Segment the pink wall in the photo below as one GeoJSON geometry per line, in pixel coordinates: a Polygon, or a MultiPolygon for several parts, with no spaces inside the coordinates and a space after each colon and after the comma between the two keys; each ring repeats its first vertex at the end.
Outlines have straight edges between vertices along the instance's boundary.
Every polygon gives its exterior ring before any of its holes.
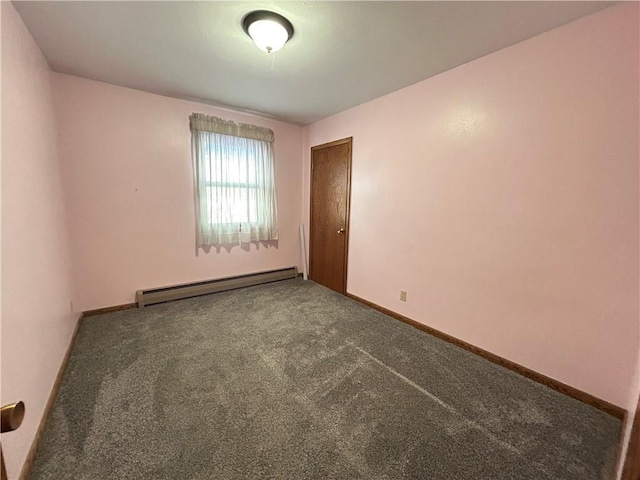
{"type": "Polygon", "coordinates": [[[25,419],[19,430],[2,436],[2,445],[10,478],[16,479],[30,447],[78,316],[71,313],[72,283],[65,212],[58,160],[55,125],[49,68],[11,3],[1,1],[2,49],[2,258],[1,405],[23,400],[27,408],[25,419]]]}
{"type": "Polygon", "coordinates": [[[621,406],[628,407],[631,379],[638,350],[638,174],[639,130],[638,3],[618,5],[306,127],[303,210],[308,226],[309,190],[309,147],[353,135],[353,172],[348,292],[359,296],[621,406]],[[408,302],[399,302],[399,289],[408,290],[408,302]]]}
{"type": "Polygon", "coordinates": [[[54,74],[55,101],[59,124],[59,141],[65,188],[70,204],[72,242],[77,275],[82,281],[78,288],[77,307],[80,311],[133,302],[135,290],[298,265],[301,257],[298,236],[300,217],[302,128],[292,125],[200,104],[160,96],[61,74],[54,74]],[[229,252],[225,250],[195,254],[195,229],[189,122],[191,112],[210,114],[237,121],[273,128],[275,134],[276,178],[278,200],[279,240],[277,248],[251,245],[250,250],[236,246],[229,252]]]}

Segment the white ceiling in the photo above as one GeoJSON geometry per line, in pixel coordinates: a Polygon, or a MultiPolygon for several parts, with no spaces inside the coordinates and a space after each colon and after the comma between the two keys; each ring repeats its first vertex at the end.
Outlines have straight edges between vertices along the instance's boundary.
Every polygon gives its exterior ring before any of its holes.
{"type": "Polygon", "coordinates": [[[577,1],[451,2],[271,2],[240,1],[214,2],[13,2],[53,70],[168,96],[193,100],[258,113],[301,125],[307,124],[422,80],[560,25],[610,6],[612,2],[577,1]],[[257,49],[241,28],[241,18],[254,9],[270,9],[288,17],[296,29],[293,37],[274,58],[257,49]]]}

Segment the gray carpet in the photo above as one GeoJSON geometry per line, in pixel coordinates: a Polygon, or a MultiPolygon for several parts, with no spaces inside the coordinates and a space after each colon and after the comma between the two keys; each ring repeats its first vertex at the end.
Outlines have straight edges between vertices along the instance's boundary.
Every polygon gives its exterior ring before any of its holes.
{"type": "Polygon", "coordinates": [[[31,479],[366,479],[611,479],[621,421],[370,309],[314,283],[297,279],[85,319],[35,460],[31,479]]]}

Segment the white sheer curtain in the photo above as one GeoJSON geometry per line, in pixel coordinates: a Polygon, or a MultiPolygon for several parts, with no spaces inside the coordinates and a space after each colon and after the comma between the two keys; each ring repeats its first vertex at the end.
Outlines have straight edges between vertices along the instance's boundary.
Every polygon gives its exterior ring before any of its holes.
{"type": "Polygon", "coordinates": [[[197,231],[197,247],[214,245],[235,244],[246,242],[278,240],[278,235],[274,171],[273,134],[271,130],[250,125],[239,124],[194,113],[190,118],[192,137],[192,155],[195,177],[195,196],[197,231]]]}

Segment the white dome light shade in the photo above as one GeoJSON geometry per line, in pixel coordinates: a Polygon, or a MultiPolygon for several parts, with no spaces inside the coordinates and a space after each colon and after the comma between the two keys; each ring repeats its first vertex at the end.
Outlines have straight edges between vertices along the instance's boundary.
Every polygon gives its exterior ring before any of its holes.
{"type": "Polygon", "coordinates": [[[284,17],[273,12],[265,11],[254,11],[245,16],[242,23],[243,29],[252,39],[258,48],[268,53],[276,52],[282,48],[285,44],[293,35],[293,27],[289,21],[284,17]]]}
{"type": "Polygon", "coordinates": [[[258,20],[248,26],[248,33],[258,48],[268,53],[276,52],[282,48],[288,39],[288,34],[285,28],[277,22],[270,20],[258,20]]]}

